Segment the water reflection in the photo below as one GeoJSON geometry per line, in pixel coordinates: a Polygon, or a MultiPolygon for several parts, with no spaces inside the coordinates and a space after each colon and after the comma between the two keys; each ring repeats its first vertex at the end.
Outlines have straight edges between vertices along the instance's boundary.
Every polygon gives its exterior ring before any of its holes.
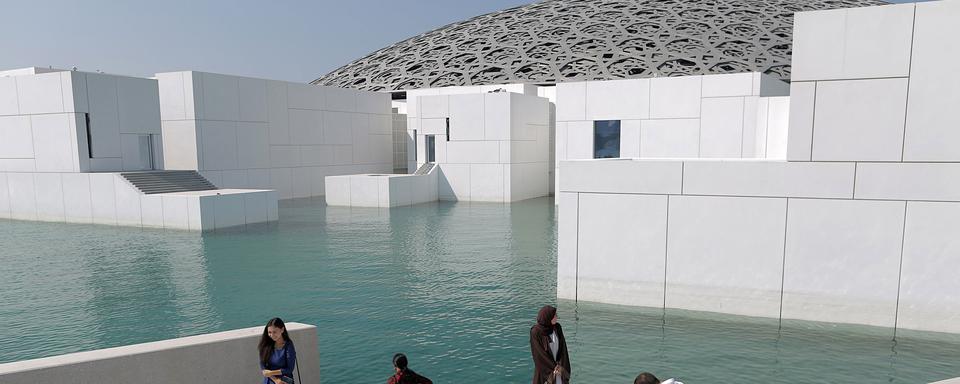
{"type": "MultiPolygon", "coordinates": [[[[415,369],[442,382],[528,382],[532,371],[527,334],[541,305],[555,303],[556,221],[552,199],[537,199],[514,204],[438,203],[391,209],[325,207],[321,200],[283,201],[280,222],[202,235],[196,233],[78,225],[0,221],[0,318],[7,327],[0,327],[0,362],[260,325],[272,316],[318,325],[321,372],[326,382],[382,382],[390,373],[390,357],[397,352],[407,352],[415,369]]],[[[796,382],[927,382],[960,375],[960,339],[922,333],[900,335],[892,342],[889,330],[760,319],[559,301],[558,308],[567,333],[576,382],[629,382],[641,370],[677,377],[688,383],[725,381],[796,382]]]]}

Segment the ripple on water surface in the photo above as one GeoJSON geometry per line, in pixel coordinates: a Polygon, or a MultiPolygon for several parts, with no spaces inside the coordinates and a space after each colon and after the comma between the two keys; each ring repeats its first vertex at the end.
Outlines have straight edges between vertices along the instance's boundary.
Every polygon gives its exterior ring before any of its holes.
{"type": "MultiPolygon", "coordinates": [[[[441,383],[486,382],[530,382],[528,331],[540,305],[555,302],[556,219],[552,200],[543,198],[513,204],[437,203],[387,210],[327,207],[319,200],[283,201],[280,223],[203,235],[185,232],[79,225],[0,221],[0,322],[0,362],[4,362],[258,325],[273,316],[318,325],[321,372],[324,381],[361,383],[382,382],[390,373],[390,357],[400,350],[410,355],[412,367],[441,383]]],[[[786,322],[781,330],[777,321],[684,312],[641,309],[560,301],[560,316],[569,338],[575,382],[627,383],[642,369],[664,376],[676,376],[688,383],[730,381],[785,383],[808,382],[923,382],[960,375],[960,341],[950,336],[918,334],[893,341],[889,329],[786,322]]]]}

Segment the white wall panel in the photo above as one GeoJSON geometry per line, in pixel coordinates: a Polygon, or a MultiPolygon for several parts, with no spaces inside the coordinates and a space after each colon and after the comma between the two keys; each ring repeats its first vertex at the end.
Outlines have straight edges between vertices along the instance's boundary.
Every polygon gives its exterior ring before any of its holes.
{"type": "Polygon", "coordinates": [[[141,193],[120,176],[115,174],[115,180],[114,185],[115,189],[117,224],[129,226],[142,226],[141,213],[141,193]]]}
{"type": "Polygon", "coordinates": [[[323,144],[335,144],[346,145],[351,144],[352,136],[351,130],[352,128],[352,115],[344,112],[323,112],[323,144]]]}
{"type": "Polygon", "coordinates": [[[742,143],[744,124],[744,99],[740,97],[733,97],[729,98],[706,98],[702,100],[699,146],[699,156],[709,158],[740,158],[742,153],[742,143]]]}
{"type": "Polygon", "coordinates": [[[470,180],[469,184],[471,201],[480,201],[503,202],[505,197],[504,174],[504,164],[470,164],[470,180]]]}
{"type": "Polygon", "coordinates": [[[854,163],[822,163],[770,161],[691,161],[684,164],[683,177],[684,194],[772,197],[843,198],[853,198],[854,163]]]}
{"type": "Polygon", "coordinates": [[[265,122],[269,121],[266,80],[246,78],[238,78],[239,121],[256,122],[265,122]]]}
{"type": "Polygon", "coordinates": [[[290,109],[304,109],[321,110],[325,109],[325,95],[327,87],[296,83],[278,82],[286,85],[287,91],[287,103],[290,109]]]}
{"type": "MultiPolygon", "coordinates": [[[[470,163],[484,163],[491,164],[500,162],[499,157],[499,143],[495,141],[451,141],[446,143],[447,157],[446,162],[451,163],[459,163],[463,164],[470,163]]],[[[441,137],[436,140],[443,140],[441,137]]]]}
{"type": "Polygon", "coordinates": [[[674,196],[670,197],[668,240],[667,244],[666,307],[766,317],[779,318],[784,236],[786,221],[786,199],[674,196]]]}
{"type": "Polygon", "coordinates": [[[904,202],[790,199],[786,246],[782,318],[863,324],[887,327],[894,327],[898,284],[901,243],[904,219],[904,202]]]}
{"type": "Polygon", "coordinates": [[[90,185],[91,211],[94,224],[116,225],[117,207],[115,181],[116,175],[107,173],[89,173],[90,185]]]}
{"type": "Polygon", "coordinates": [[[13,115],[19,115],[19,104],[17,92],[16,79],[15,77],[0,77],[0,116],[13,115]]]}
{"type": "Polygon", "coordinates": [[[0,158],[8,159],[17,158],[25,159],[34,157],[34,147],[30,116],[0,116],[0,158]]]}
{"type": "Polygon", "coordinates": [[[149,228],[163,228],[164,221],[163,198],[161,195],[140,195],[141,222],[141,226],[149,228]]]}
{"type": "Polygon", "coordinates": [[[203,161],[202,166],[202,170],[214,170],[237,169],[238,165],[238,150],[237,127],[235,122],[229,121],[221,121],[203,120],[198,122],[198,128],[201,136],[202,156],[203,161]]]}
{"type": "Polygon", "coordinates": [[[161,117],[162,120],[183,120],[188,118],[186,112],[186,102],[193,103],[193,98],[192,91],[189,95],[185,92],[184,85],[184,72],[171,72],[169,73],[161,73],[155,74],[157,78],[161,117]]]}
{"type": "Polygon", "coordinates": [[[942,72],[943,64],[960,62],[960,41],[955,37],[960,35],[960,25],[956,17],[960,12],[960,3],[953,1],[937,1],[916,4],[916,18],[912,54],[904,149],[904,161],[960,161],[960,132],[957,128],[960,124],[960,113],[956,110],[960,102],[960,76],[946,75],[942,72]]]}
{"type": "Polygon", "coordinates": [[[812,148],[815,103],[817,83],[813,82],[799,82],[793,81],[791,85],[789,108],[789,125],[787,147],[787,160],[794,161],[810,161],[812,148]]]}
{"type": "Polygon", "coordinates": [[[627,79],[625,80],[596,81],[586,82],[586,113],[585,120],[610,120],[645,119],[650,117],[650,79],[627,79]]]}
{"type": "Polygon", "coordinates": [[[19,108],[21,114],[37,114],[60,113],[64,112],[63,97],[60,74],[55,72],[42,74],[21,76],[15,77],[17,85],[19,100],[19,108]]]}
{"type": "Polygon", "coordinates": [[[216,229],[220,229],[245,225],[246,223],[244,204],[245,194],[227,194],[223,195],[214,196],[215,222],[216,229]]]}
{"type": "Polygon", "coordinates": [[[239,189],[250,188],[248,185],[247,174],[247,170],[241,169],[239,170],[227,170],[220,172],[220,182],[217,186],[223,189],[239,189]]]}
{"type": "Polygon", "coordinates": [[[900,161],[902,157],[902,147],[904,135],[904,120],[906,104],[907,79],[876,79],[872,80],[837,81],[821,82],[817,84],[812,157],[813,161],[845,161],[849,160],[870,161],[900,161]]]}
{"type": "MultiPolygon", "coordinates": [[[[289,136],[291,144],[302,145],[318,145],[324,143],[324,131],[325,123],[324,114],[329,115],[333,112],[324,113],[320,111],[312,110],[289,109],[289,136]]],[[[330,124],[334,124],[335,120],[333,116],[327,116],[326,121],[330,124]]],[[[337,119],[335,127],[342,130],[342,123],[337,119]]],[[[277,144],[272,141],[271,143],[277,144]]]]}
{"type": "Polygon", "coordinates": [[[960,201],[960,163],[857,163],[857,177],[856,198],[861,199],[925,200],[960,201]]]}
{"type": "Polygon", "coordinates": [[[121,133],[161,134],[158,85],[156,80],[125,77],[116,77],[118,109],[118,118],[121,133]]]}
{"type": "Polygon", "coordinates": [[[239,117],[239,82],[237,77],[211,73],[201,73],[203,114],[198,117],[207,120],[220,120],[237,121],[239,117]]]}
{"type": "Polygon", "coordinates": [[[556,90],[556,121],[577,121],[586,120],[586,82],[566,82],[564,83],[559,83],[555,86],[556,90]]]}
{"type": "Polygon", "coordinates": [[[960,239],[957,235],[960,231],[960,204],[952,203],[908,202],[900,283],[897,325],[904,328],[945,332],[960,333],[960,298],[956,294],[960,289],[960,281],[956,277],[956,271],[960,269],[960,239]]]}
{"type": "Polygon", "coordinates": [[[245,199],[244,203],[245,217],[245,221],[248,223],[256,223],[268,221],[268,210],[267,206],[268,202],[268,194],[265,192],[257,192],[255,193],[247,193],[242,195],[245,199]]]}
{"type": "Polygon", "coordinates": [[[578,231],[579,226],[578,207],[578,193],[558,192],[556,198],[558,202],[557,225],[558,240],[557,261],[557,298],[576,300],[576,287],[578,247],[577,242],[579,238],[578,231]]]}
{"type": "Polygon", "coordinates": [[[445,118],[449,117],[449,108],[448,104],[449,96],[445,95],[439,95],[437,96],[423,96],[418,99],[419,107],[419,117],[423,119],[430,118],[445,118]]]}
{"type": "Polygon", "coordinates": [[[561,162],[560,169],[563,176],[560,180],[560,191],[623,193],[674,194],[679,194],[681,190],[683,162],[677,161],[602,160],[604,161],[569,161],[561,162]]]}
{"type": "Polygon", "coordinates": [[[290,144],[289,116],[288,103],[287,83],[276,81],[267,81],[268,111],[269,122],[270,144],[290,144]]]}
{"type": "Polygon", "coordinates": [[[6,173],[7,179],[8,195],[10,207],[10,217],[14,219],[37,220],[37,210],[36,189],[34,181],[34,173],[6,173]]]}
{"type": "Polygon", "coordinates": [[[731,74],[706,75],[702,77],[702,97],[721,97],[744,96],[757,95],[754,91],[754,73],[738,73],[731,74]]]}
{"type": "Polygon", "coordinates": [[[36,197],[37,219],[43,221],[54,221],[61,222],[65,220],[64,200],[63,196],[62,181],[59,173],[35,173],[34,178],[36,197]]]}
{"type": "Polygon", "coordinates": [[[238,167],[242,169],[261,168],[266,168],[270,166],[269,135],[269,129],[267,123],[237,122],[237,129],[238,153],[238,167]]]}
{"type": "Polygon", "coordinates": [[[592,159],[594,155],[593,145],[594,131],[593,122],[583,121],[567,122],[567,159],[592,159]]]}
{"type": "Polygon", "coordinates": [[[30,117],[33,135],[34,151],[37,172],[63,172],[78,171],[78,160],[75,143],[71,143],[71,121],[74,115],[68,114],[47,114],[43,115],[34,115],[30,117]]]}
{"type": "Polygon", "coordinates": [[[702,76],[687,76],[683,77],[667,77],[651,79],[650,112],[650,118],[696,118],[700,116],[701,89],[701,82],[702,76]]]}
{"type": "MultiPolygon", "coordinates": [[[[190,201],[196,199],[195,197],[177,196],[162,196],[163,227],[170,229],[190,229],[191,220],[190,201]]],[[[199,217],[199,212],[194,213],[199,217]]]]}
{"type": "Polygon", "coordinates": [[[92,223],[92,216],[93,218],[90,174],[86,173],[65,173],[60,174],[62,182],[64,213],[66,222],[81,223],[92,223]]]}
{"type": "Polygon", "coordinates": [[[640,151],[641,157],[652,158],[697,158],[699,151],[700,120],[696,119],[670,119],[668,120],[643,120],[641,127],[640,151]]]}
{"type": "Polygon", "coordinates": [[[313,174],[311,168],[304,167],[292,168],[292,188],[294,198],[303,198],[310,197],[312,189],[312,182],[311,178],[313,174]]]}
{"type": "Polygon", "coordinates": [[[293,195],[293,191],[292,172],[291,168],[272,168],[270,171],[270,180],[272,187],[271,189],[275,189],[278,193],[278,199],[290,199],[293,195]]]}
{"type": "Polygon", "coordinates": [[[358,98],[358,90],[347,88],[329,87],[325,86],[324,91],[326,99],[324,109],[332,111],[353,112],[357,112],[358,98]]]}
{"type": "Polygon", "coordinates": [[[451,200],[453,201],[470,199],[470,164],[441,164],[439,167],[440,174],[438,180],[438,198],[441,200],[451,200]]]}
{"type": "Polygon", "coordinates": [[[768,98],[768,108],[766,124],[766,134],[765,157],[769,159],[786,159],[788,152],[788,140],[790,120],[790,114],[791,96],[768,98]]]}
{"type": "Polygon", "coordinates": [[[448,96],[450,125],[450,140],[484,140],[486,137],[484,129],[485,123],[485,94],[466,94],[464,95],[448,96]]]}
{"type": "Polygon", "coordinates": [[[498,93],[483,94],[484,106],[483,115],[484,131],[484,135],[483,139],[490,140],[509,140],[511,137],[510,129],[512,108],[511,103],[512,97],[498,93]]]}
{"type": "Polygon", "coordinates": [[[666,234],[667,196],[580,194],[579,219],[579,244],[577,296],[579,300],[600,301],[607,303],[659,307],[663,305],[666,234]]]}
{"type": "Polygon", "coordinates": [[[162,121],[162,128],[163,152],[165,169],[176,170],[195,170],[199,169],[198,137],[196,124],[196,120],[183,120],[181,121],[162,121]]]}
{"type": "Polygon", "coordinates": [[[99,74],[85,73],[87,86],[90,120],[91,141],[94,158],[121,158],[120,127],[117,87],[117,77],[99,74]]]}

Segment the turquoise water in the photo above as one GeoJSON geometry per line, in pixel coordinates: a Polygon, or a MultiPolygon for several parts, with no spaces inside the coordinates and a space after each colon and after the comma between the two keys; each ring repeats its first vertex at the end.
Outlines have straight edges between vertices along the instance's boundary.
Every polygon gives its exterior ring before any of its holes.
{"type": "MultiPolygon", "coordinates": [[[[280,223],[211,234],[82,225],[0,221],[0,363],[258,325],[273,316],[318,325],[321,375],[324,382],[380,383],[389,375],[391,354],[401,351],[409,355],[413,368],[441,383],[494,382],[530,383],[528,330],[541,304],[555,303],[556,219],[551,199],[537,199],[514,204],[439,203],[387,210],[327,207],[319,200],[282,201],[280,223]]],[[[781,329],[776,321],[678,311],[662,311],[561,301],[559,314],[567,332],[576,383],[628,383],[641,369],[680,378],[688,384],[725,381],[778,383],[819,382],[922,383],[960,375],[960,338],[945,335],[914,333],[891,338],[891,330],[788,321],[781,329]]]]}

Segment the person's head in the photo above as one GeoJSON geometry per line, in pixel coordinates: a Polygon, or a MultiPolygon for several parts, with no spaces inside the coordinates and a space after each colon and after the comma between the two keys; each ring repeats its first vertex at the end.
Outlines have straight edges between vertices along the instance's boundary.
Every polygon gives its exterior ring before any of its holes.
{"type": "Polygon", "coordinates": [[[274,346],[282,340],[285,343],[291,341],[284,324],[280,318],[273,318],[269,320],[265,326],[258,346],[261,362],[265,364],[269,360],[274,348],[274,346]]]}
{"type": "Polygon", "coordinates": [[[655,376],[651,373],[647,372],[642,372],[634,379],[634,384],[660,384],[660,380],[655,376]]]}
{"type": "Polygon", "coordinates": [[[548,329],[552,329],[554,325],[556,325],[558,321],[557,310],[554,306],[547,305],[542,307],[538,313],[537,320],[537,324],[542,327],[548,329]]]}
{"type": "Polygon", "coordinates": [[[397,373],[408,370],[408,361],[405,355],[401,353],[396,353],[393,358],[393,364],[397,373]]]}

